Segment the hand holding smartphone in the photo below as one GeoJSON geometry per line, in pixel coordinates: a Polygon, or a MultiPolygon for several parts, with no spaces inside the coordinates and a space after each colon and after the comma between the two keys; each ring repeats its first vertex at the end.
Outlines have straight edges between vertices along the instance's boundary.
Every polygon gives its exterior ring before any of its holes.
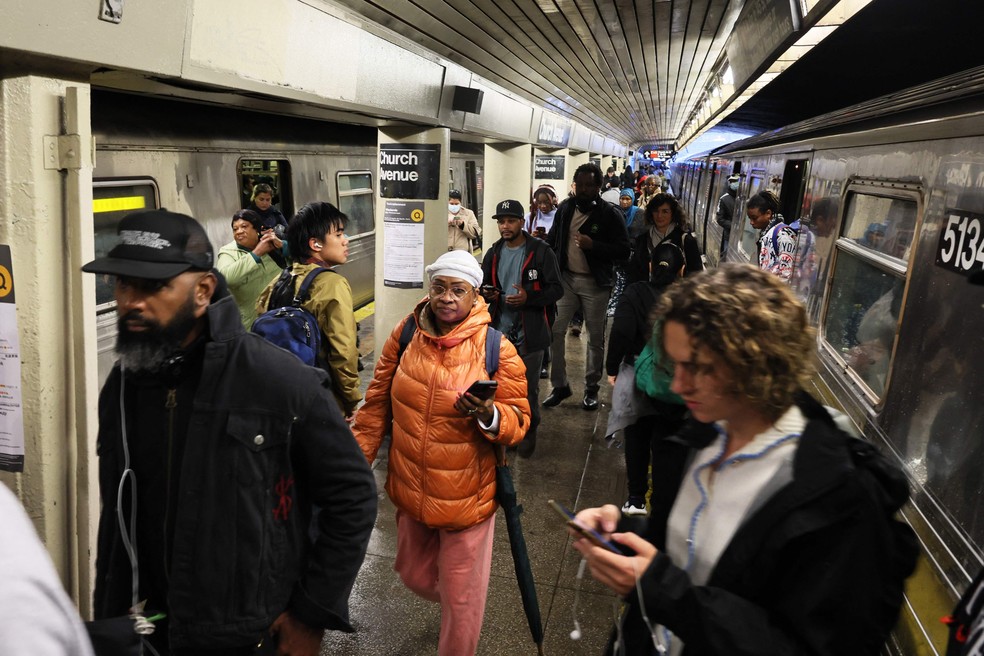
{"type": "Polygon", "coordinates": [[[575,515],[569,510],[554,500],[549,500],[548,503],[565,521],[568,527],[572,529],[592,543],[610,551],[618,555],[627,555],[620,545],[606,539],[599,533],[593,529],[586,527],[579,523],[575,515]]]}
{"type": "Polygon", "coordinates": [[[470,394],[483,401],[485,401],[494,397],[497,387],[497,381],[493,380],[476,380],[466,391],[466,393],[470,394]]]}

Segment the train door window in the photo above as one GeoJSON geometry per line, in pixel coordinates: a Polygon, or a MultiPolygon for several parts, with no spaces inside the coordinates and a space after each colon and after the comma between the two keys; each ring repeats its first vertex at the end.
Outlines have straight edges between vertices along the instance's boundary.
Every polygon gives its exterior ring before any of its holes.
{"type": "Polygon", "coordinates": [[[359,235],[373,232],[375,228],[374,221],[374,203],[372,174],[367,171],[344,171],[336,174],[336,188],[339,208],[348,218],[346,229],[346,234],[353,237],[359,235]]]}
{"type": "Polygon", "coordinates": [[[294,201],[292,191],[290,162],[285,159],[262,159],[242,158],[237,165],[237,173],[240,191],[240,204],[242,208],[248,207],[252,200],[254,187],[258,184],[265,183],[272,188],[273,206],[279,209],[284,216],[289,219],[294,213],[294,201]]]}
{"type": "Polygon", "coordinates": [[[743,197],[745,201],[739,207],[736,203],[736,213],[741,212],[741,216],[733,218],[733,222],[740,219],[742,227],[741,237],[738,245],[741,252],[754,264],[758,265],[758,240],[761,232],[751,225],[744,210],[747,199],[752,197],[763,188],[765,171],[759,169],[751,172],[748,178],[748,187],[743,197]]]}
{"type": "MultiPolygon", "coordinates": [[[[149,179],[134,180],[93,181],[94,250],[96,258],[107,256],[110,250],[119,243],[118,226],[121,219],[132,212],[159,208],[159,196],[156,183],[149,179]]],[[[97,310],[111,309],[114,298],[112,276],[97,274],[96,279],[96,298],[97,310]]]]}
{"type": "Polygon", "coordinates": [[[800,160],[788,160],[785,166],[780,194],[780,211],[787,220],[794,220],[800,217],[808,170],[808,160],[802,159],[800,160]]]}
{"type": "Polygon", "coordinates": [[[918,199],[914,192],[904,197],[879,195],[873,191],[849,191],[840,236],[835,245],[835,253],[830,273],[827,303],[821,319],[823,345],[855,382],[860,383],[867,398],[874,405],[880,402],[888,385],[900,317],[911,245],[918,217],[918,199]]]}

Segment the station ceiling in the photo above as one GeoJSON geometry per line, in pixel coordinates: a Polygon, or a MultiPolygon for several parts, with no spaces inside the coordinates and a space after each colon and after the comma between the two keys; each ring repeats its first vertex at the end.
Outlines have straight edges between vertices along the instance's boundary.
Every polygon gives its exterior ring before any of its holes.
{"type": "MultiPolygon", "coordinates": [[[[496,84],[634,146],[649,144],[660,146],[674,142],[702,96],[745,2],[741,0],[335,0],[336,4],[389,29],[496,84]]],[[[723,126],[758,133],[984,63],[984,54],[976,34],[982,22],[980,4],[963,0],[875,0],[735,111],[724,115],[723,126]]]]}

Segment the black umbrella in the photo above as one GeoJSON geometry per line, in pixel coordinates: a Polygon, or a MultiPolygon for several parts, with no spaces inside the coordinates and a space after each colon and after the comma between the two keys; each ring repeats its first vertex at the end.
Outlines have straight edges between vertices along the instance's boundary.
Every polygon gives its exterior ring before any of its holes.
{"type": "Polygon", "coordinates": [[[524,608],[533,640],[537,644],[538,654],[543,655],[543,629],[534,580],[520,518],[523,508],[518,504],[516,490],[510,469],[505,462],[504,450],[500,447],[498,451],[498,463],[496,469],[496,499],[504,511],[516,575],[524,608]]]}

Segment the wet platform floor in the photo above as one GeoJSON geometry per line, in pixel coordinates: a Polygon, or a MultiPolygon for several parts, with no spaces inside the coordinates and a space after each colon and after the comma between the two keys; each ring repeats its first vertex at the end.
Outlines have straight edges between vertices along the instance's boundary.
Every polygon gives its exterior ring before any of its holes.
{"type": "MultiPolygon", "coordinates": [[[[543,408],[536,451],[530,459],[509,458],[523,512],[522,519],[543,621],[545,654],[600,654],[613,624],[617,596],[584,574],[576,609],[583,636],[579,641],[571,640],[577,572],[580,556],[573,548],[562,521],[546,503],[551,498],[574,510],[609,503],[622,504],[626,493],[624,453],[618,440],[605,441],[605,431],[612,390],[606,381],[601,388],[599,412],[585,412],[581,407],[586,334],[578,338],[567,336],[568,370],[574,395],[555,408],[543,408]]],[[[327,633],[322,650],[322,655],[357,656],[407,656],[436,653],[440,621],[440,606],[420,598],[406,589],[393,569],[396,550],[395,510],[384,490],[387,460],[383,449],[373,467],[379,491],[379,512],[364,564],[352,592],[350,607],[355,634],[327,633]]],[[[514,571],[505,522],[501,509],[497,514],[489,591],[484,623],[477,653],[486,656],[537,654],[524,613],[514,571]]],[[[366,370],[362,372],[363,386],[368,385],[374,367],[371,316],[360,324],[361,349],[366,370]]],[[[550,392],[549,380],[540,380],[541,400],[550,392]]]]}

